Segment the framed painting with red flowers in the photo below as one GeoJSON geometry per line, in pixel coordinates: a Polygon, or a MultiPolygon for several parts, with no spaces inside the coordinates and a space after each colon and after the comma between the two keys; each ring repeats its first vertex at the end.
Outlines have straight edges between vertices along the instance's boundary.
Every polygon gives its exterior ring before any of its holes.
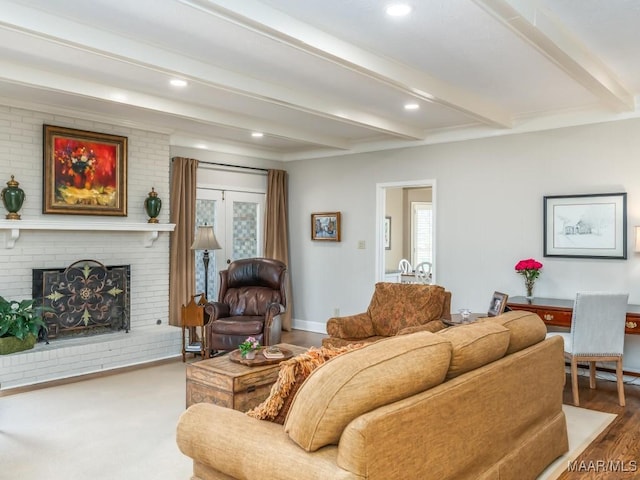
{"type": "Polygon", "coordinates": [[[114,216],[127,216],[127,137],[48,125],[43,125],[43,153],[44,169],[43,214],[68,214],[114,216]]]}

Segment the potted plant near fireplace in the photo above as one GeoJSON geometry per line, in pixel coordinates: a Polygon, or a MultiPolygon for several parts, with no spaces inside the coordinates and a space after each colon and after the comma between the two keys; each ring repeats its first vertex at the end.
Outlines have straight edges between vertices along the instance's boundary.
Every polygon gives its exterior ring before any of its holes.
{"type": "Polygon", "coordinates": [[[42,317],[42,308],[34,305],[35,300],[23,300],[21,301],[9,300],[0,297],[0,354],[8,354],[33,348],[36,342],[38,334],[41,329],[47,329],[46,325],[42,317]]]}

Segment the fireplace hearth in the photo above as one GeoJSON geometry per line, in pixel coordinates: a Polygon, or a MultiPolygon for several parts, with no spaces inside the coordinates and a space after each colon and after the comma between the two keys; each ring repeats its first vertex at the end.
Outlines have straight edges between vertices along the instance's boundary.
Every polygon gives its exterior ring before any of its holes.
{"type": "Polygon", "coordinates": [[[32,295],[39,305],[48,308],[43,317],[49,331],[43,338],[48,339],[104,333],[121,330],[130,331],[130,302],[129,295],[130,265],[106,266],[96,260],[80,260],[65,268],[51,269],[33,269],[32,295]]]}

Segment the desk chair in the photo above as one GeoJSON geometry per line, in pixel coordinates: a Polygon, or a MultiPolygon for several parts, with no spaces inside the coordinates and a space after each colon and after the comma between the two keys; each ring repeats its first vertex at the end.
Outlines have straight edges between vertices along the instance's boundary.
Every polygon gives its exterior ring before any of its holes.
{"type": "Polygon", "coordinates": [[[590,389],[596,388],[595,377],[595,370],[596,362],[616,362],[616,373],[619,402],[620,406],[625,406],[623,375],[622,365],[628,294],[624,293],[589,292],[577,293],[574,305],[570,332],[549,332],[546,337],[557,335],[563,337],[565,356],[571,363],[571,370],[573,401],[575,406],[579,406],[578,375],[577,362],[588,362],[590,370],[590,389]]]}
{"type": "Polygon", "coordinates": [[[195,353],[200,352],[203,359],[205,358],[206,344],[204,313],[204,308],[207,302],[204,292],[193,296],[187,306],[183,305],[181,310],[182,344],[182,361],[186,362],[186,353],[189,352],[195,353]],[[197,333],[197,327],[200,327],[200,340],[196,341],[197,333]],[[189,329],[188,344],[186,341],[186,330],[189,329]],[[196,297],[200,297],[198,302],[195,301],[196,297]]]}

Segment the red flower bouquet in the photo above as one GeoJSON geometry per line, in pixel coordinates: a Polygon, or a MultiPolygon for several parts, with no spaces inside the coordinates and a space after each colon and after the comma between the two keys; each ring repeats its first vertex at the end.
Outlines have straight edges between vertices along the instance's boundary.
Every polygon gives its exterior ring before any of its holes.
{"type": "Polygon", "coordinates": [[[543,264],[531,258],[529,259],[521,260],[516,264],[515,269],[517,273],[522,275],[525,279],[525,284],[527,292],[527,297],[532,297],[533,288],[535,281],[540,275],[540,270],[543,266],[543,264]]]}

